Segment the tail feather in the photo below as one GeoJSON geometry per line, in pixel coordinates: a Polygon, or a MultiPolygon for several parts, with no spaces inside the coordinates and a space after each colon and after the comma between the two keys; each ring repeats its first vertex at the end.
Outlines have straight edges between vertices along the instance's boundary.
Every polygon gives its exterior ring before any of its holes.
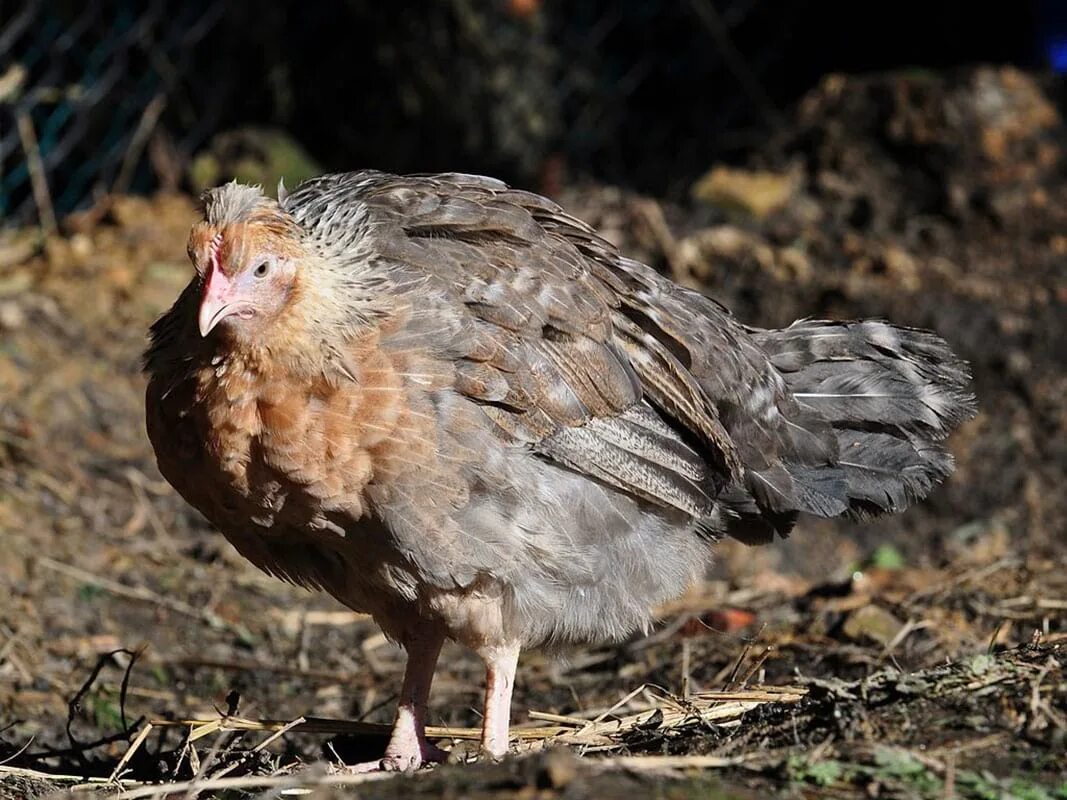
{"type": "Polygon", "coordinates": [[[774,367],[782,374],[797,401],[837,426],[871,423],[907,431],[917,431],[938,441],[974,413],[974,399],[967,388],[971,378],[964,363],[953,354],[945,341],[928,331],[899,327],[876,321],[845,323],[800,321],[781,331],[767,331],[759,338],[774,367]]]}
{"type": "MultiPolygon", "coordinates": [[[[966,364],[955,356],[944,340],[929,331],[900,327],[877,321],[835,322],[804,320],[781,330],[753,332],[772,365],[781,374],[798,407],[788,424],[798,429],[782,436],[793,445],[778,455],[787,480],[779,470],[773,489],[752,478],[747,483],[748,505],[734,497],[740,531],[758,530],[751,503],[777,520],[791,521],[789,511],[800,511],[828,517],[844,514],[859,517],[900,511],[922,498],[953,470],[953,461],[940,442],[975,412],[975,400],[969,389],[970,377],[966,364]],[[802,446],[810,454],[812,437],[828,441],[833,456],[826,459],[791,459],[789,449],[802,446]]],[[[761,476],[774,474],[762,469],[761,476]]]]}
{"type": "Polygon", "coordinates": [[[838,435],[841,448],[840,466],[844,468],[848,490],[849,510],[852,515],[864,516],[898,512],[925,497],[933,487],[952,472],[954,464],[952,457],[940,447],[886,433],[842,429],[838,435]]]}

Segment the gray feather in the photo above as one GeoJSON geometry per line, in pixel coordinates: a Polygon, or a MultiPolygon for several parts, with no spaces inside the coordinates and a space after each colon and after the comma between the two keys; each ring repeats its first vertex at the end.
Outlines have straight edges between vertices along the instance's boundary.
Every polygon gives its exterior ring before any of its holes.
{"type": "Polygon", "coordinates": [[[953,461],[939,443],[962,422],[975,414],[975,399],[968,389],[969,375],[965,364],[955,357],[944,340],[927,331],[900,327],[877,321],[849,322],[800,321],[783,330],[755,332],[758,341],[784,378],[798,405],[809,414],[824,419],[833,429],[837,446],[836,465],[845,486],[845,511],[858,516],[897,512],[926,496],[932,487],[951,472],[953,461]]]}

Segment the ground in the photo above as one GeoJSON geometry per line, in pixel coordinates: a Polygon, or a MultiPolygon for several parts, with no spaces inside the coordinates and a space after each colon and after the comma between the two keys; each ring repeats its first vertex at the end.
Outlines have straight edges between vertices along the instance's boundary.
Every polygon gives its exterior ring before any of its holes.
{"type": "MultiPolygon", "coordinates": [[[[1067,516],[1067,371],[1061,350],[1067,334],[1067,197],[1056,90],[1012,70],[979,69],[945,77],[923,74],[828,79],[804,100],[790,125],[743,165],[713,170],[684,209],[593,184],[568,188],[560,200],[636,256],[724,301],[746,322],[777,327],[801,316],[877,316],[939,330],[972,364],[982,413],[949,441],[959,469],[927,502],[899,517],[870,524],[804,522],[788,540],[755,549],[724,542],[706,582],[662,611],[655,632],[619,645],[523,658],[515,697],[516,755],[499,764],[459,764],[358,785],[361,797],[593,798],[656,797],[1067,797],[1067,575],[1063,570],[1067,516]]],[[[195,777],[203,796],[245,797],[296,782],[318,782],[317,798],[354,791],[314,762],[365,759],[380,750],[403,660],[370,622],[328,600],[270,579],[247,564],[160,479],[144,435],[140,359],[147,327],[189,278],[184,242],[195,209],[189,197],[110,198],[42,242],[36,231],[13,231],[0,239],[0,798],[38,797],[90,784],[102,794],[151,797],[160,781],[182,797],[195,777]],[[270,732],[302,717],[313,718],[276,736],[270,732]]],[[[481,674],[471,656],[451,646],[445,650],[432,699],[432,722],[462,761],[480,700],[481,674]]]]}

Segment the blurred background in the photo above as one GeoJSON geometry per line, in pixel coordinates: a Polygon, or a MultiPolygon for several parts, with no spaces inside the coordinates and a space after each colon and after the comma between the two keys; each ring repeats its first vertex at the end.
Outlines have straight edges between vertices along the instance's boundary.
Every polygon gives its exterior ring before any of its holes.
{"type": "MultiPolygon", "coordinates": [[[[1036,629],[1051,643],[1067,631],[1067,368],[1067,128],[1067,3],[1050,0],[986,4],[937,0],[878,3],[747,0],[462,0],[289,2],[0,0],[0,761],[109,774],[135,732],[134,716],[215,714],[238,689],[247,715],[288,719],[305,711],[386,722],[402,659],[368,621],[254,571],[161,481],[144,435],[140,357],[146,330],[191,277],[184,246],[199,190],[234,177],[273,189],[328,170],[465,171],[490,174],[550,195],[636,258],[723,301],[747,324],[780,327],[800,317],[877,317],[937,330],[972,364],[981,413],[950,440],[959,470],[927,501],[898,517],[866,524],[805,520],[788,540],[758,550],[724,542],[707,583],[665,611],[661,634],[555,661],[530,656],[519,681],[517,706],[568,714],[609,705],[643,680],[678,691],[683,647],[686,687],[728,687],[746,658],[761,682],[791,681],[800,674],[859,678],[891,664],[918,669],[1027,642],[1036,629]],[[147,648],[128,682],[122,649],[147,648]],[[89,673],[94,676],[79,703],[67,706],[89,673]]],[[[436,723],[472,725],[479,691],[477,664],[450,650],[435,690],[436,723]]],[[[945,717],[945,729],[1016,731],[1010,698],[945,717]]],[[[172,740],[153,741],[132,764],[143,776],[184,774],[172,740]]],[[[1062,739],[1017,739],[1019,760],[1064,772],[1062,739]]],[[[867,737],[913,743],[921,731],[871,723],[867,737]]],[[[292,739],[287,747],[305,760],[323,755],[320,739],[292,739]]]]}
{"type": "Polygon", "coordinates": [[[980,4],[948,1],[859,4],[844,1],[775,3],[764,0],[680,0],[663,4],[638,0],[421,0],[399,9],[367,0],[335,0],[319,3],[132,0],[4,0],[0,12],[0,213],[6,224],[34,220],[33,161],[38,161],[54,214],[70,212],[106,192],[200,186],[241,168],[243,159],[265,154],[284,160],[290,172],[371,166],[394,171],[464,170],[493,174],[523,186],[551,189],[568,180],[590,178],[679,198],[712,161],[742,159],[788,125],[790,107],[829,72],[867,72],[906,67],[933,70],[984,62],[1067,69],[1067,9],[1052,0],[980,4]],[[207,149],[217,160],[196,162],[207,149]]]}
{"type": "MultiPolygon", "coordinates": [[[[180,255],[190,196],[232,177],[273,188],[326,171],[370,167],[398,171],[458,170],[488,174],[557,197],[633,255],[723,300],[748,323],[781,326],[802,315],[878,316],[939,329],[974,363],[990,436],[960,453],[962,466],[989,480],[958,479],[914,515],[854,532],[875,542],[932,516],[956,522],[1026,509],[1025,536],[1044,537],[1067,503],[1052,479],[1063,473],[1062,406],[1052,397],[1063,385],[1057,348],[1063,324],[1063,73],[1067,68],[1067,5],[1051,0],[990,4],[924,0],[884,4],[695,0],[661,3],[596,0],[425,0],[398,8],[370,1],[262,4],[235,0],[57,2],[0,0],[0,267],[42,254],[52,265],[117,265],[116,254],[94,240],[137,217],[126,197],[157,197],[174,209],[142,212],[157,227],[142,238],[169,262],[180,255]],[[1029,440],[1020,441],[1009,414],[1021,414],[1029,440]]],[[[937,553],[943,537],[911,536],[921,553],[937,553]]],[[[124,259],[127,271],[149,258],[143,248],[124,259]]],[[[5,314],[16,322],[28,316],[13,300],[5,314]]]]}

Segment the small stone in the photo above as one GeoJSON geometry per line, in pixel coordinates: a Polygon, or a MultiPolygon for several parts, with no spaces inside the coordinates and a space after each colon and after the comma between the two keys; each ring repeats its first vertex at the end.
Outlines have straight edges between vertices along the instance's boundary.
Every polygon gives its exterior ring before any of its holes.
{"type": "Polygon", "coordinates": [[[889,645],[903,628],[903,623],[890,612],[876,605],[867,605],[856,609],[849,614],[843,625],[843,633],[852,640],[870,639],[884,646],[889,645]]]}
{"type": "Polygon", "coordinates": [[[19,330],[24,326],[26,319],[25,313],[19,305],[14,301],[7,301],[0,303],[0,330],[13,331],[19,330]]]}
{"type": "Polygon", "coordinates": [[[93,243],[90,237],[83,233],[76,233],[69,238],[69,246],[72,255],[79,260],[85,261],[93,252],[93,243]]]}
{"type": "Polygon", "coordinates": [[[796,174],[746,170],[717,165],[693,186],[692,195],[696,199],[724,209],[738,211],[760,219],[781,208],[789,202],[798,188],[799,182],[796,174]]]}
{"type": "Polygon", "coordinates": [[[449,751],[447,762],[449,764],[463,764],[477,760],[481,752],[480,742],[469,740],[464,740],[456,743],[449,751]]]}
{"type": "Polygon", "coordinates": [[[546,788],[561,789],[568,785],[577,777],[578,771],[577,760],[571,752],[565,749],[552,749],[544,755],[542,774],[539,783],[546,788]]]}

